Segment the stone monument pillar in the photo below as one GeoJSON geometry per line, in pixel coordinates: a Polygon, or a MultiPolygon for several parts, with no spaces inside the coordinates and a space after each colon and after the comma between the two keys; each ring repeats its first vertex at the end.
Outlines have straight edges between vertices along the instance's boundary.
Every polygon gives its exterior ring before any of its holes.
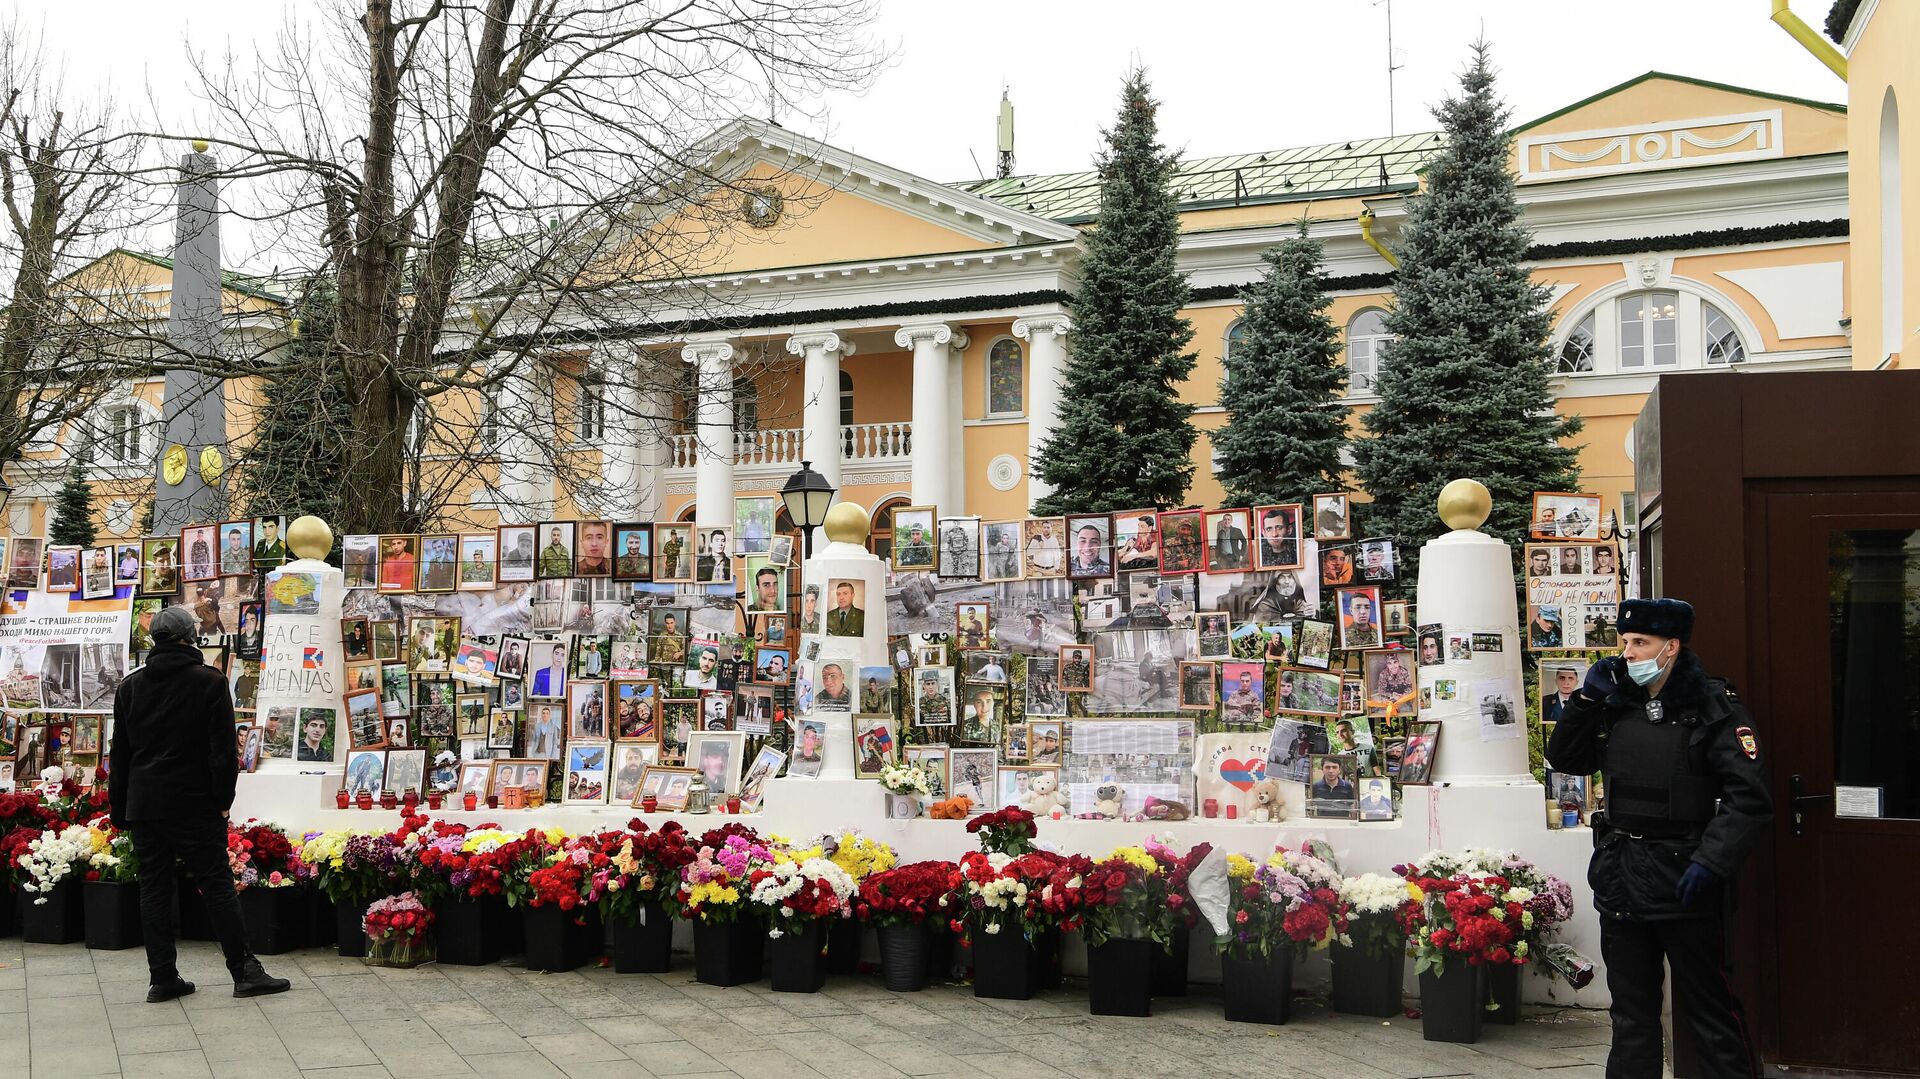
{"type": "Polygon", "coordinates": [[[294,722],[294,759],[272,759],[262,763],[262,771],[277,772],[327,770],[344,761],[352,737],[341,713],[344,690],[343,649],[340,621],[345,592],[343,572],[322,561],[333,545],[332,529],[320,518],[308,515],[294,520],[288,528],[288,546],[297,559],[269,572],[265,578],[262,658],[256,713],[264,723],[275,708],[294,722]],[[324,713],[334,737],[330,761],[300,760],[300,746],[306,723],[324,713]]]}
{"type": "MultiPolygon", "coordinates": [[[[220,377],[191,370],[189,364],[168,364],[162,400],[163,443],[157,467],[152,534],[167,535],[193,523],[216,523],[231,516],[224,495],[225,400],[220,377]]],[[[167,336],[171,346],[186,356],[215,356],[219,353],[222,327],[218,190],[213,176],[215,165],[204,141],[195,141],[193,151],[181,158],[167,336]]]]}

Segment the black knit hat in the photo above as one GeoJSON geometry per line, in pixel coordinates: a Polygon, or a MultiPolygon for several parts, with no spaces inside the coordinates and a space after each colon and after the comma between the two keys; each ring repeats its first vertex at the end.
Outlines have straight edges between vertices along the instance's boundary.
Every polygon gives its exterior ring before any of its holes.
{"type": "Polygon", "coordinates": [[[192,613],[184,607],[174,606],[163,609],[152,618],[149,625],[149,633],[156,643],[167,641],[193,642],[197,635],[198,621],[192,613]]]}
{"type": "Polygon", "coordinates": [[[1620,604],[1618,631],[1622,633],[1637,633],[1653,636],[1678,639],[1684,643],[1689,639],[1694,625],[1694,610],[1690,603],[1677,599],[1662,598],[1658,599],[1627,599],[1620,604]]]}

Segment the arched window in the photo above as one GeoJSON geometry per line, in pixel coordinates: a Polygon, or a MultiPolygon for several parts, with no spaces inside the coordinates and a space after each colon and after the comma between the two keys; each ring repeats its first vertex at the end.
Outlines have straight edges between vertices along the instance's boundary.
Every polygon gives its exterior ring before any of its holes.
{"type": "Polygon", "coordinates": [[[1629,370],[1675,366],[1679,363],[1678,296],[1671,290],[1652,290],[1625,295],[1618,302],[1619,333],[1618,358],[1620,370],[1629,370]]]}
{"type": "Polygon", "coordinates": [[[1235,319],[1229,326],[1224,336],[1223,363],[1231,360],[1234,353],[1240,348],[1247,338],[1249,332],[1246,319],[1235,319]]]}
{"type": "Polygon", "coordinates": [[[839,407],[840,423],[844,428],[854,424],[854,383],[851,374],[843,369],[839,374],[839,386],[840,394],[839,407]]]}
{"type": "Polygon", "coordinates": [[[1394,339],[1386,331],[1384,310],[1377,308],[1368,308],[1358,313],[1348,324],[1347,339],[1349,366],[1349,394],[1373,394],[1378,392],[1378,382],[1384,359],[1382,352],[1383,346],[1394,339]]]}
{"type": "Polygon", "coordinates": [[[909,499],[899,496],[883,500],[873,511],[868,545],[871,552],[882,559],[890,561],[893,545],[893,514],[895,509],[905,507],[911,504],[909,499]]]}
{"type": "Polygon", "coordinates": [[[988,416],[1016,416],[1024,413],[1024,353],[1021,343],[1016,339],[1009,337],[996,340],[988,350],[986,366],[986,412],[988,416]]]}
{"type": "Polygon", "coordinates": [[[1590,311],[1575,327],[1562,344],[1555,357],[1554,372],[1560,374],[1588,373],[1594,370],[1594,347],[1595,315],[1590,311]]]}
{"type": "Polygon", "coordinates": [[[1704,354],[1707,365],[1729,365],[1743,363],[1746,358],[1746,348],[1732,321],[1717,307],[1709,303],[1703,303],[1704,354]]]}
{"type": "Polygon", "coordinates": [[[1894,90],[1890,86],[1884,94],[1879,136],[1880,151],[1878,176],[1881,259],[1881,330],[1880,355],[1872,358],[1875,363],[1902,350],[1906,325],[1904,311],[1904,271],[1903,190],[1899,108],[1894,90]]]}

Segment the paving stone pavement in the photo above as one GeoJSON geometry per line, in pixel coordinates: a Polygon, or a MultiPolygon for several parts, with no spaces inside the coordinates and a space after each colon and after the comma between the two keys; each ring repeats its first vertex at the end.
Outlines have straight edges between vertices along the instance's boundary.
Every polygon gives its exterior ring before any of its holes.
{"type": "Polygon", "coordinates": [[[1329,1014],[1321,1001],[1297,1001],[1291,1024],[1274,1027],[1224,1022],[1216,987],[1196,985],[1189,998],[1156,1000],[1152,1019],[1091,1017],[1075,984],[1030,1001],[977,1001],[965,984],[938,986],[917,994],[889,994],[874,976],[835,977],[817,994],[776,994],[763,984],[724,989],[697,984],[688,965],[667,975],[616,975],[606,969],[542,975],[513,966],[380,969],[318,949],[264,959],[270,971],[293,980],[290,993],[236,1001],[215,944],[182,942],[180,967],[200,992],[181,1001],[146,1005],[144,953],[27,944],[0,939],[0,1074],[46,1079],[92,1076],[374,1079],[480,1075],[533,1079],[707,1075],[774,1079],[980,1076],[1195,1077],[1246,1074],[1305,1079],[1406,1079],[1443,1076],[1601,1076],[1609,1031],[1604,1012],[1532,1007],[1517,1027],[1494,1027],[1473,1047],[1425,1042],[1417,1019],[1372,1020],[1329,1014]]]}

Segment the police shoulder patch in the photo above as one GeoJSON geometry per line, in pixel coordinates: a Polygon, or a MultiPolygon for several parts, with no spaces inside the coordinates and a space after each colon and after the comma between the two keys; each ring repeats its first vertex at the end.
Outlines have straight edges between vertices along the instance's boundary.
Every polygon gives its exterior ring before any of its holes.
{"type": "Polygon", "coordinates": [[[1740,726],[1735,732],[1741,749],[1749,759],[1757,759],[1758,746],[1756,738],[1751,728],[1746,726],[1740,726]]]}

